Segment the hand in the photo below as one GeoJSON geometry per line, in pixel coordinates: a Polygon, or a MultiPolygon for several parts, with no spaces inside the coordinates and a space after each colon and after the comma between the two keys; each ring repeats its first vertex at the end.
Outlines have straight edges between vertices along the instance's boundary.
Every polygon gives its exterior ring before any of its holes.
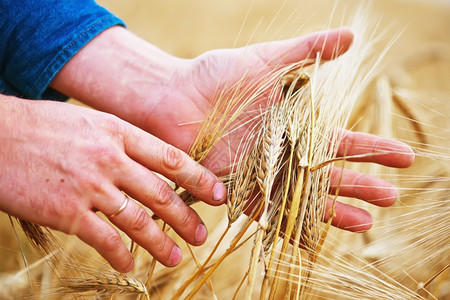
{"type": "MultiPolygon", "coordinates": [[[[388,139],[365,133],[346,131],[344,137],[339,146],[337,155],[341,157],[346,157],[350,161],[375,163],[390,167],[401,168],[405,168],[410,166],[414,159],[414,154],[410,147],[403,143],[392,139],[388,139]],[[357,158],[350,158],[353,156],[357,156],[357,158]]],[[[339,195],[342,196],[356,198],[381,207],[388,207],[395,203],[397,196],[397,190],[393,185],[377,177],[366,175],[347,169],[341,169],[336,167],[332,169],[331,180],[331,187],[330,194],[335,194],[337,186],[339,184],[339,195]]],[[[336,217],[331,221],[333,226],[355,232],[364,232],[370,229],[372,225],[372,218],[369,212],[363,209],[336,201],[335,208],[336,217]]],[[[325,222],[329,217],[329,212],[333,201],[329,198],[327,207],[325,211],[325,222]]]]}
{"type": "MultiPolygon", "coordinates": [[[[156,109],[148,109],[147,122],[141,126],[181,149],[187,151],[193,140],[217,90],[234,83],[230,78],[240,79],[242,75],[235,70],[246,71],[248,67],[255,73],[247,75],[251,78],[265,75],[278,67],[310,58],[314,58],[317,52],[321,52],[322,59],[332,59],[346,51],[351,44],[353,35],[347,28],[314,34],[292,40],[255,45],[245,48],[210,51],[188,62],[188,66],[181,69],[179,79],[169,91],[175,91],[173,97],[168,95],[160,100],[165,105],[152,103],[156,109]]],[[[349,156],[377,153],[372,156],[368,155],[351,161],[372,162],[391,167],[402,168],[410,166],[414,159],[414,154],[408,145],[394,140],[382,138],[372,135],[347,131],[337,156],[349,156]],[[386,151],[388,154],[378,155],[386,151]]],[[[391,184],[376,177],[366,175],[347,169],[343,171],[339,195],[363,200],[375,205],[384,207],[392,205],[397,197],[396,188],[391,184]]],[[[372,218],[369,212],[360,208],[337,202],[335,206],[336,217],[332,221],[332,225],[349,231],[362,232],[369,230],[372,225],[372,218]]],[[[231,163],[229,153],[237,149],[240,139],[226,139],[218,144],[209,157],[202,164],[216,172],[226,167],[231,163]],[[233,140],[233,144],[227,143],[233,140]]],[[[331,180],[331,194],[335,194],[335,187],[339,183],[341,170],[334,167],[331,180]]],[[[329,209],[332,203],[330,198],[325,215],[325,222],[329,217],[329,209]]],[[[241,132],[245,132],[246,128],[241,128],[241,132]]]]}
{"type": "MultiPolygon", "coordinates": [[[[316,57],[316,52],[321,52],[323,60],[332,59],[346,51],[352,42],[353,36],[350,30],[345,28],[317,33],[302,37],[284,41],[264,43],[236,49],[224,49],[207,52],[194,59],[188,60],[174,57],[140,39],[121,27],[113,27],[99,35],[74,56],[55,78],[51,84],[52,87],[91,106],[118,116],[184,151],[188,151],[206,114],[210,108],[216,92],[228,84],[229,86],[242,77],[242,73],[250,69],[249,77],[262,76],[281,66],[316,57]]],[[[223,145],[224,149],[215,149],[228,154],[227,145],[223,145]]]]}
{"type": "MultiPolygon", "coordinates": [[[[154,135],[184,151],[188,150],[209,108],[216,89],[224,86],[227,80],[238,80],[242,74],[236,73],[237,67],[243,70],[251,66],[260,76],[265,72],[270,72],[276,67],[314,57],[316,52],[322,52],[322,59],[331,59],[347,50],[352,41],[353,35],[348,29],[333,30],[290,40],[257,45],[247,48],[216,50],[208,52],[192,60],[179,59],[168,54],[140,39],[122,28],[111,28],[92,41],[67,64],[52,82],[52,87],[78,99],[95,108],[112,113],[154,135]]],[[[396,193],[389,183],[353,172],[347,170],[343,177],[345,186],[356,184],[365,179],[368,186],[346,187],[341,190],[341,194],[355,197],[385,206],[392,203],[396,193]],[[375,201],[387,196],[386,201],[375,201]],[[382,187],[389,187],[388,191],[382,187]]],[[[380,150],[376,145],[392,145],[403,154],[388,154],[380,156],[367,157],[361,160],[372,161],[394,167],[398,167],[392,159],[404,162],[401,166],[408,166],[414,158],[411,149],[404,144],[371,136],[362,143],[369,146],[358,148],[360,134],[355,133],[347,136],[350,147],[347,156],[364,151],[371,152],[380,150]]],[[[338,216],[332,220],[334,225],[351,230],[367,230],[371,225],[370,215],[366,211],[340,204],[336,208],[338,216]]],[[[202,163],[215,171],[228,165],[229,161],[225,161],[219,166],[215,161],[207,160],[202,163]]],[[[237,145],[220,144],[214,151],[220,153],[228,153],[228,149],[237,145]]],[[[339,176],[333,175],[333,184],[337,183],[339,176]]]]}
{"type": "Polygon", "coordinates": [[[206,238],[207,232],[199,216],[181,200],[169,185],[151,171],[161,174],[194,193],[200,199],[212,205],[218,205],[224,203],[226,192],[223,183],[207,169],[196,163],[183,152],[147,133],[111,115],[69,104],[44,101],[30,101],[0,95],[0,117],[2,121],[0,133],[0,164],[4,170],[0,173],[0,209],[14,216],[70,234],[74,234],[97,250],[117,271],[128,272],[133,268],[132,256],[123,243],[118,232],[94,211],[101,211],[106,217],[118,211],[126,198],[122,190],[141,203],[130,201],[122,212],[109,220],[149,252],[164,265],[171,266],[178,264],[182,253],[172,240],[165,234],[140,205],[147,206],[174,229],[183,239],[194,245],[202,244],[206,238]]]}

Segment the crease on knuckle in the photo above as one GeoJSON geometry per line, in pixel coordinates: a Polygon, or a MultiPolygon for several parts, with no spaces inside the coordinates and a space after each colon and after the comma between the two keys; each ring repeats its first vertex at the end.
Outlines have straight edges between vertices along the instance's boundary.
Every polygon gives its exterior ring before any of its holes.
{"type": "Polygon", "coordinates": [[[366,178],[367,177],[363,174],[358,174],[352,181],[350,184],[350,185],[352,192],[353,195],[358,198],[361,196],[361,193],[364,194],[364,190],[368,190],[366,189],[370,187],[364,185],[364,181],[366,178]]]}
{"type": "Polygon", "coordinates": [[[195,217],[194,216],[193,212],[188,206],[187,208],[183,214],[180,224],[181,228],[189,228],[193,222],[195,217]]]}
{"type": "Polygon", "coordinates": [[[94,158],[106,163],[118,163],[122,162],[124,157],[123,148],[124,133],[121,124],[121,120],[114,116],[108,116],[103,120],[104,122],[99,126],[103,126],[105,131],[108,134],[103,136],[100,141],[94,139],[90,145],[90,151],[94,158]]]}
{"type": "Polygon", "coordinates": [[[201,169],[200,171],[196,172],[193,174],[194,178],[193,183],[192,193],[198,195],[203,193],[211,189],[213,185],[213,181],[210,175],[209,174],[206,170],[201,169]]]}
{"type": "MultiPolygon", "coordinates": [[[[161,256],[164,256],[163,253],[167,252],[168,245],[170,240],[169,239],[166,235],[163,234],[156,244],[155,248],[158,254],[159,252],[161,256]]],[[[170,251],[169,254],[170,256],[170,251]]]]}
{"type": "MultiPolygon", "coordinates": [[[[61,231],[67,234],[71,234],[77,231],[81,222],[87,213],[83,206],[80,205],[76,200],[70,199],[64,199],[64,201],[47,201],[44,206],[40,209],[40,213],[42,217],[46,220],[51,220],[56,218],[65,221],[63,222],[58,222],[51,224],[54,229],[61,231]]],[[[46,223],[41,225],[47,225],[46,223]]]]}
{"type": "Polygon", "coordinates": [[[376,140],[372,142],[370,153],[375,154],[372,158],[372,161],[376,163],[383,164],[384,160],[385,160],[386,156],[382,155],[378,155],[381,153],[386,152],[387,155],[390,151],[389,147],[384,146],[384,142],[381,138],[377,138],[376,140]]]}
{"type": "Polygon", "coordinates": [[[165,145],[163,149],[162,169],[165,171],[173,172],[174,171],[180,170],[185,164],[183,154],[181,151],[174,147],[170,145],[165,145]]]}
{"type": "Polygon", "coordinates": [[[341,156],[344,156],[357,150],[355,142],[354,137],[352,134],[346,133],[342,139],[340,144],[341,156]]]}
{"type": "Polygon", "coordinates": [[[106,146],[99,146],[97,150],[96,155],[98,157],[100,157],[101,161],[105,166],[110,167],[116,167],[121,165],[124,161],[124,154],[120,148],[109,145],[109,146],[104,145],[106,146]]]}
{"type": "Polygon", "coordinates": [[[107,114],[105,118],[104,119],[104,123],[103,125],[106,131],[110,133],[113,136],[119,139],[119,140],[123,140],[124,132],[123,128],[122,127],[122,122],[119,118],[114,115],[107,114]]]}
{"type": "Polygon", "coordinates": [[[328,176],[329,176],[330,185],[329,187],[331,191],[332,191],[337,188],[340,184],[341,174],[343,171],[341,168],[335,167],[329,172],[328,176]]]}
{"type": "Polygon", "coordinates": [[[117,232],[113,231],[115,232],[109,232],[104,238],[102,243],[102,247],[104,251],[109,252],[113,252],[120,248],[123,242],[120,236],[117,232]]]}
{"type": "Polygon", "coordinates": [[[163,207],[165,209],[170,206],[171,206],[174,201],[175,193],[172,189],[167,183],[163,181],[159,181],[155,189],[155,197],[153,200],[155,205],[159,208],[163,207]]]}
{"type": "Polygon", "coordinates": [[[150,221],[150,218],[145,209],[139,206],[138,210],[136,212],[133,216],[133,218],[130,224],[130,228],[132,231],[136,231],[138,232],[147,229],[150,221]]]}
{"type": "Polygon", "coordinates": [[[90,217],[89,216],[90,211],[88,210],[82,210],[78,209],[80,210],[74,211],[69,215],[65,215],[62,219],[66,221],[62,223],[63,227],[59,228],[54,228],[70,235],[75,234],[81,230],[86,221],[85,220],[90,217]]]}

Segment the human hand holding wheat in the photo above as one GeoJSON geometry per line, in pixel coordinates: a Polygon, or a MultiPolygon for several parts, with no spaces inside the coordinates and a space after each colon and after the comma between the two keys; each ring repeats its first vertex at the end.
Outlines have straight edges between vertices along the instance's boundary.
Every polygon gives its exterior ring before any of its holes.
{"type": "MultiPolygon", "coordinates": [[[[200,127],[199,120],[205,120],[205,107],[210,107],[213,100],[224,89],[240,85],[252,88],[257,81],[285,65],[314,58],[319,53],[322,60],[331,60],[346,52],[352,43],[353,34],[346,27],[284,41],[259,44],[237,49],[211,51],[201,55],[192,61],[192,66],[188,70],[188,81],[198,93],[190,94],[185,103],[194,102],[195,106],[186,111],[192,111],[195,116],[191,121],[187,121],[181,126],[185,136],[194,138],[200,127]]],[[[342,141],[337,154],[341,157],[347,157],[351,161],[375,163],[390,167],[402,168],[410,166],[415,158],[410,146],[394,140],[357,132],[345,131],[345,137],[342,141]]],[[[359,199],[378,206],[386,207],[392,205],[397,197],[396,188],[390,183],[373,176],[369,176],[351,170],[334,168],[331,177],[331,187],[330,194],[334,194],[339,184],[339,195],[359,199]]],[[[226,169],[236,160],[242,140],[254,122],[249,121],[260,113],[261,107],[267,104],[263,98],[246,108],[250,112],[243,124],[223,135],[216,145],[201,162],[216,173],[226,169]]],[[[360,208],[338,202],[334,206],[336,215],[332,221],[332,225],[349,231],[362,232],[369,230],[372,225],[372,218],[369,212],[360,208]]],[[[192,141],[179,140],[176,135],[177,129],[172,127],[170,131],[161,131],[163,138],[183,149],[188,149],[192,141]]],[[[323,221],[328,221],[332,201],[330,197],[323,221]]],[[[245,212],[249,215],[253,209],[253,204],[245,212]]],[[[169,119],[164,120],[171,122],[168,126],[175,125],[169,119]]]]}
{"type": "Polygon", "coordinates": [[[77,236],[95,249],[117,270],[123,272],[131,271],[134,264],[131,254],[123,242],[118,232],[96,212],[101,212],[116,226],[149,252],[165,266],[175,266],[181,261],[181,251],[172,239],[167,236],[151,218],[142,206],[146,206],[155,212],[188,242],[198,246],[206,240],[206,229],[197,213],[183,202],[168,184],[152,172],[161,174],[194,193],[200,198],[212,205],[220,205],[225,199],[225,188],[220,180],[208,170],[192,160],[183,152],[153,136],[109,114],[68,104],[49,101],[31,101],[0,95],[0,108],[2,124],[0,162],[5,171],[0,174],[0,209],[18,218],[77,236]],[[139,202],[131,200],[121,192],[124,191],[139,202]]]}
{"type": "MultiPolygon", "coordinates": [[[[227,86],[239,85],[243,77],[256,81],[280,67],[290,63],[316,58],[316,52],[320,52],[322,60],[331,59],[345,52],[352,42],[352,34],[348,29],[333,30],[291,40],[261,44],[237,49],[215,50],[204,54],[192,60],[179,59],[168,54],[143,41],[122,28],[111,28],[92,41],[65,66],[52,83],[54,88],[74,97],[93,107],[116,115],[186,152],[191,146],[212,105],[215,95],[227,86]]],[[[359,155],[358,161],[374,162],[393,167],[407,167],[412,161],[413,155],[409,147],[396,141],[349,132],[344,140],[345,148],[341,148],[338,154],[348,156],[359,155]],[[381,151],[389,153],[382,155],[363,155],[381,151]]],[[[395,189],[388,183],[380,179],[345,170],[341,177],[336,168],[332,175],[332,188],[342,178],[340,193],[344,196],[354,197],[383,206],[391,205],[396,196],[395,189]]],[[[369,229],[371,225],[370,214],[364,210],[339,203],[335,208],[337,216],[333,219],[333,225],[355,231],[363,231],[369,229]]],[[[239,146],[239,138],[233,139],[227,138],[240,133],[234,131],[221,141],[201,163],[216,172],[228,167],[239,146]]],[[[250,123],[239,126],[243,132],[250,123]]],[[[258,110],[255,105],[250,110],[258,110]]],[[[264,105],[263,100],[257,105],[264,105]]]]}

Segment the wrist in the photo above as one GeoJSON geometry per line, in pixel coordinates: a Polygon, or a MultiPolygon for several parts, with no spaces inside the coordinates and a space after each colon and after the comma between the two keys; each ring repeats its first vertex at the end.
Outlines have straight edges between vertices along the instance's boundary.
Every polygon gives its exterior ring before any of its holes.
{"type": "Polygon", "coordinates": [[[183,65],[185,60],[173,56],[141,39],[122,27],[112,27],[102,33],[91,41],[66,64],[51,83],[51,87],[90,106],[100,110],[114,114],[140,127],[146,120],[142,111],[160,101],[161,91],[175,80],[177,72],[183,65]]]}
{"type": "MultiPolygon", "coordinates": [[[[21,122],[17,122],[20,120],[27,120],[26,110],[25,105],[26,100],[12,96],[0,94],[0,123],[1,127],[0,132],[0,139],[3,139],[7,135],[9,135],[13,132],[17,132],[21,122]]],[[[2,141],[1,145],[5,145],[5,141],[3,140],[2,141]]]]}

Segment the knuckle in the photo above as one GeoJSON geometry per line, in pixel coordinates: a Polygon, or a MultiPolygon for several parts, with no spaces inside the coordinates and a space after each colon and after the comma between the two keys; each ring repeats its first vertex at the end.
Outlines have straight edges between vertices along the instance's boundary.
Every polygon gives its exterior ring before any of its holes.
{"type": "Polygon", "coordinates": [[[183,214],[180,224],[181,228],[189,228],[190,225],[194,222],[195,216],[193,212],[190,208],[187,208],[183,214]]]}
{"type": "Polygon", "coordinates": [[[154,204],[159,207],[166,207],[171,205],[173,201],[174,196],[174,192],[170,186],[165,182],[161,180],[160,180],[155,188],[155,195],[154,204]]]}
{"type": "Polygon", "coordinates": [[[111,183],[109,180],[109,178],[99,172],[94,172],[86,171],[85,175],[81,174],[76,177],[77,183],[77,187],[79,191],[83,191],[83,196],[78,193],[72,197],[72,203],[74,210],[76,207],[80,208],[80,203],[83,202],[84,206],[90,208],[94,206],[99,203],[101,203],[110,197],[111,183]]]}
{"type": "MultiPolygon", "coordinates": [[[[217,68],[217,57],[213,52],[209,51],[200,55],[194,60],[195,66],[195,70],[201,74],[198,75],[205,75],[210,77],[213,75],[217,68]]],[[[216,50],[215,49],[216,53],[220,51],[225,51],[223,50],[216,50]]]]}
{"type": "Polygon", "coordinates": [[[117,232],[110,232],[104,237],[102,245],[103,250],[107,252],[113,252],[119,250],[123,242],[120,236],[117,232]]]}
{"type": "Polygon", "coordinates": [[[183,153],[179,150],[172,146],[167,144],[163,147],[162,166],[163,170],[171,171],[175,171],[180,169],[185,165],[184,160],[183,153]]]}
{"type": "Polygon", "coordinates": [[[193,180],[194,185],[201,191],[201,187],[207,183],[208,179],[205,171],[204,170],[200,170],[191,175],[194,177],[193,180]]]}
{"type": "Polygon", "coordinates": [[[122,125],[121,127],[122,122],[119,118],[114,115],[110,114],[105,114],[103,117],[103,125],[105,130],[115,137],[120,138],[123,136],[123,130],[122,125]]]}
{"type": "Polygon", "coordinates": [[[194,185],[191,192],[194,194],[199,195],[206,193],[208,193],[213,188],[214,184],[216,181],[213,175],[209,172],[201,167],[199,171],[192,175],[190,176],[194,176],[194,180],[193,181],[194,185]]]}
{"type": "Polygon", "coordinates": [[[156,249],[157,253],[162,253],[160,254],[167,252],[169,244],[169,238],[165,235],[163,234],[159,240],[157,242],[155,246],[155,251],[156,249]]]}
{"type": "Polygon", "coordinates": [[[121,120],[114,116],[106,115],[102,117],[102,121],[98,126],[103,129],[95,135],[97,136],[90,138],[85,145],[85,149],[91,162],[97,163],[102,166],[110,166],[111,164],[116,165],[124,161],[125,155],[123,148],[123,130],[121,124],[121,120]]]}
{"type": "Polygon", "coordinates": [[[356,146],[356,144],[354,140],[354,135],[352,134],[345,134],[341,141],[339,145],[342,155],[344,155],[347,153],[352,153],[354,150],[356,146]]]}
{"type": "Polygon", "coordinates": [[[77,226],[84,217],[86,213],[77,201],[69,199],[64,200],[66,201],[49,201],[43,206],[41,210],[41,214],[45,217],[46,220],[55,220],[55,218],[60,220],[64,220],[64,222],[58,222],[51,225],[55,229],[61,231],[67,234],[72,234],[77,228],[77,226]]]}
{"type": "Polygon", "coordinates": [[[145,209],[139,206],[138,210],[137,211],[134,215],[130,225],[130,229],[133,231],[142,231],[148,228],[150,220],[149,216],[145,210],[145,209]]]}
{"type": "Polygon", "coordinates": [[[83,151],[86,160],[85,164],[85,168],[78,168],[79,170],[77,175],[83,178],[88,172],[95,173],[100,171],[109,170],[113,168],[119,167],[123,165],[125,161],[125,154],[123,150],[119,145],[113,142],[105,140],[105,142],[100,143],[97,141],[90,141],[89,143],[83,151]]]}
{"type": "Polygon", "coordinates": [[[113,166],[121,165],[124,160],[124,158],[123,151],[114,146],[108,146],[104,145],[106,146],[99,146],[96,150],[96,156],[100,158],[102,163],[105,165],[110,166],[115,165],[113,166]]]}

